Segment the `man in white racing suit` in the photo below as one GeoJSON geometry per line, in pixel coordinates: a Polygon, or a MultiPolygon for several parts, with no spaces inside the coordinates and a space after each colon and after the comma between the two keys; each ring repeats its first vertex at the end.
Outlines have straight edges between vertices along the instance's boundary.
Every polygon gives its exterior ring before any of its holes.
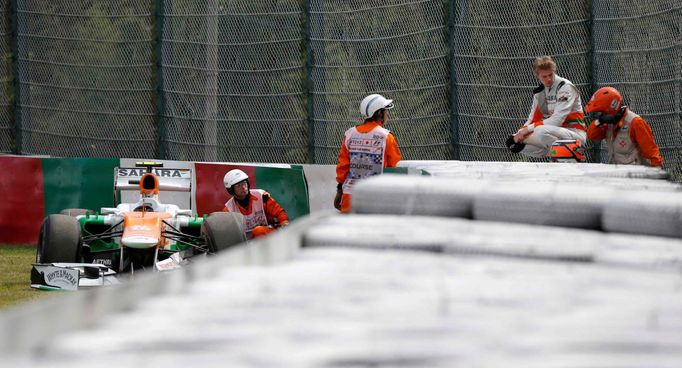
{"type": "Polygon", "coordinates": [[[528,156],[540,158],[548,157],[550,149],[556,140],[575,140],[578,146],[584,146],[586,141],[586,131],[584,123],[584,115],[579,91],[570,81],[556,74],[556,64],[550,56],[542,56],[535,59],[533,63],[533,69],[537,78],[541,83],[534,91],[533,103],[527,121],[516,133],[508,137],[506,143],[507,148],[515,153],[519,152],[528,156]]]}

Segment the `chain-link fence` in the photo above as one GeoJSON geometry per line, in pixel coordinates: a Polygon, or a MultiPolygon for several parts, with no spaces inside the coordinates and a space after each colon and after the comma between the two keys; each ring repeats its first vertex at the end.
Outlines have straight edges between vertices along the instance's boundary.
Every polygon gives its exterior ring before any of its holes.
{"type": "Polygon", "coordinates": [[[314,159],[320,163],[332,163],[336,161],[344,131],[360,119],[359,103],[366,94],[377,92],[395,100],[396,108],[390,112],[387,127],[396,133],[404,157],[414,159],[447,159],[452,157],[449,100],[449,75],[446,24],[449,6],[443,1],[417,1],[354,0],[350,1],[310,1],[310,34],[312,54],[312,97],[313,101],[314,159]]]}
{"type": "MultiPolygon", "coordinates": [[[[669,170],[682,173],[682,4],[677,0],[652,0],[647,2],[603,0],[569,0],[553,3],[537,0],[521,0],[503,4],[493,0],[272,0],[262,1],[224,0],[132,0],[87,2],[14,0],[3,2],[3,91],[0,95],[0,151],[61,156],[153,157],[179,160],[311,163],[335,163],[344,130],[360,121],[359,102],[368,93],[381,93],[396,100],[387,127],[395,132],[405,159],[520,160],[504,148],[502,141],[527,118],[536,81],[530,65],[536,55],[553,55],[558,64],[558,74],[575,82],[585,103],[593,90],[607,84],[619,88],[634,111],[649,120],[669,170]]],[[[590,151],[590,161],[605,160],[598,143],[590,151]]]]}
{"type": "Polygon", "coordinates": [[[304,60],[305,50],[303,26],[304,16],[300,2],[295,0],[273,1],[206,1],[168,0],[164,3],[161,50],[164,104],[162,108],[163,116],[162,154],[169,158],[185,160],[230,161],[308,162],[308,131],[304,60]]]}
{"type": "Polygon", "coordinates": [[[595,88],[610,85],[616,87],[634,112],[644,117],[652,127],[655,139],[661,150],[666,168],[677,175],[682,173],[682,3],[678,0],[658,0],[644,2],[633,0],[621,1],[594,1],[594,74],[595,88]]]}
{"type": "Polygon", "coordinates": [[[22,153],[61,156],[85,156],[94,157],[119,156],[150,157],[156,154],[155,108],[153,15],[150,3],[136,0],[76,2],[68,1],[40,1],[16,0],[13,20],[17,24],[14,36],[16,59],[16,105],[15,117],[20,135],[17,139],[18,150],[22,153]]]}
{"type": "Polygon", "coordinates": [[[568,0],[551,4],[541,1],[517,1],[516,6],[502,7],[496,0],[460,1],[455,6],[453,41],[454,83],[456,98],[456,114],[461,160],[514,160],[519,157],[502,148],[503,140],[518,129],[528,116],[532,102],[533,90],[539,84],[532,71],[532,60],[540,55],[552,55],[557,63],[557,74],[570,80],[579,88],[584,102],[590,95],[589,65],[591,45],[589,22],[589,9],[583,0],[568,0]]]}

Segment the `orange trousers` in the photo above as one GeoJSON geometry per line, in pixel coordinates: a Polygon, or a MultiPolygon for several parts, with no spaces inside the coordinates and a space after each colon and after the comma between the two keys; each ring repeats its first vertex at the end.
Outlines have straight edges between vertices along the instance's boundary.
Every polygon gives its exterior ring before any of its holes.
{"type": "Polygon", "coordinates": [[[351,209],[351,194],[345,193],[342,195],[341,208],[341,212],[344,213],[349,213],[351,209]]]}

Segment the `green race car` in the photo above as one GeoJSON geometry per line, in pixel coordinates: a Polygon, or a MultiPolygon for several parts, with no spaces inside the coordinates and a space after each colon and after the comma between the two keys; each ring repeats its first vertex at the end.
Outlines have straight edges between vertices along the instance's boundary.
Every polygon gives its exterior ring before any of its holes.
{"type": "Polygon", "coordinates": [[[213,254],[242,242],[246,241],[244,217],[239,213],[218,212],[202,217],[193,214],[192,209],[180,209],[177,205],[160,203],[159,190],[170,191],[191,192],[192,175],[190,169],[164,169],[162,163],[136,163],[137,168],[117,168],[114,188],[115,198],[120,191],[139,189],[139,200],[129,203],[121,203],[112,208],[102,208],[99,213],[84,209],[67,209],[58,214],[46,216],[40,231],[35,264],[32,271],[32,287],[44,289],[76,289],[80,286],[99,285],[116,282],[115,274],[140,270],[164,271],[180,267],[198,255],[213,254]]]}

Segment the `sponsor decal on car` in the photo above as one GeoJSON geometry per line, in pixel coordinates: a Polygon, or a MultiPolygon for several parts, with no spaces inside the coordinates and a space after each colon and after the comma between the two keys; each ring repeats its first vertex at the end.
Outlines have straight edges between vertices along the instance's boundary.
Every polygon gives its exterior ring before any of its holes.
{"type": "MultiPolygon", "coordinates": [[[[188,169],[170,169],[156,168],[152,171],[160,178],[191,178],[191,171],[188,169]]],[[[146,173],[146,169],[142,168],[118,168],[118,177],[135,178],[140,177],[146,173]]]]}
{"type": "Polygon", "coordinates": [[[47,267],[44,272],[44,278],[47,285],[57,287],[64,290],[76,290],[78,286],[79,275],[79,271],[73,269],[54,267],[47,267]]]}
{"type": "Polygon", "coordinates": [[[113,263],[111,258],[94,258],[92,262],[94,264],[99,264],[104,265],[110,267],[112,266],[112,262],[113,263]]]}

